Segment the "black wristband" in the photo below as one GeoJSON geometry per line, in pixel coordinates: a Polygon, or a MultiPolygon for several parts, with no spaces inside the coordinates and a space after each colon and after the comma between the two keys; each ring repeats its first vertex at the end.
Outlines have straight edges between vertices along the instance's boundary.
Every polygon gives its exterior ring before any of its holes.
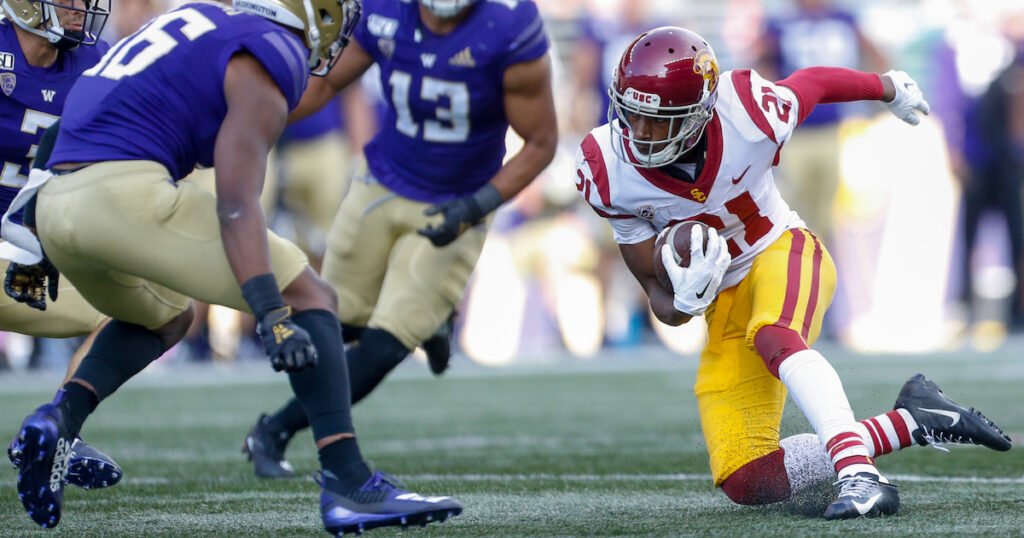
{"type": "Polygon", "coordinates": [[[269,311],[287,306],[272,273],[268,273],[250,278],[241,287],[243,297],[253,314],[258,318],[269,311]]]}
{"type": "Polygon", "coordinates": [[[501,205],[504,201],[503,197],[496,187],[492,184],[488,183],[475,192],[471,198],[478,214],[472,215],[473,220],[479,220],[501,205]]]}

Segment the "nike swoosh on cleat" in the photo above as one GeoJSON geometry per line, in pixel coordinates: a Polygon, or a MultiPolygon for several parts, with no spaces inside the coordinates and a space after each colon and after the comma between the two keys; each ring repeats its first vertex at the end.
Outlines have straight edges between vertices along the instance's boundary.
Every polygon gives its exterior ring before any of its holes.
{"type": "Polygon", "coordinates": [[[928,412],[945,416],[953,420],[949,427],[955,426],[960,420],[961,416],[959,412],[938,409],[918,408],[922,411],[928,412]]]}
{"type": "Polygon", "coordinates": [[[708,288],[710,284],[710,279],[708,282],[703,289],[703,290],[698,293],[695,294],[697,299],[702,299],[708,289],[708,288]]]}
{"type": "Polygon", "coordinates": [[[870,498],[863,504],[856,501],[852,501],[852,503],[857,510],[859,514],[864,515],[868,513],[877,501],[883,494],[880,492],[870,498]]]}
{"type": "Polygon", "coordinates": [[[743,172],[740,176],[737,177],[732,179],[732,184],[738,184],[746,174],[750,167],[750,165],[748,165],[748,166],[743,172]]]}

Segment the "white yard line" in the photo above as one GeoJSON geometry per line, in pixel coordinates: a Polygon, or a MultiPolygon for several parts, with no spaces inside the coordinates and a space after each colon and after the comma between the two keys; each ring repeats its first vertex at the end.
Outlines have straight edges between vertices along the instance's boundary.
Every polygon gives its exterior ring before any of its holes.
{"type": "MultiPolygon", "coordinates": [[[[552,481],[617,481],[621,482],[642,481],[682,482],[687,481],[710,481],[712,477],[708,474],[596,474],[558,474],[539,473],[535,474],[402,474],[401,479],[411,481],[454,481],[485,482],[490,481],[503,482],[545,480],[552,481]]],[[[1024,477],[996,477],[992,478],[908,475],[895,474],[886,476],[897,482],[946,483],[1009,484],[1024,484],[1024,477]]]]}
{"type": "MultiPolygon", "coordinates": [[[[639,482],[643,481],[674,482],[711,481],[710,474],[690,474],[686,473],[668,474],[559,474],[544,473],[524,474],[431,474],[404,474],[399,477],[402,481],[491,482],[551,481],[578,482],[639,482]]],[[[1024,484],[1024,477],[964,477],[909,475],[896,474],[887,476],[895,482],[924,483],[1012,484],[1024,484]]],[[[126,477],[122,484],[135,486],[168,485],[190,481],[181,479],[171,479],[163,477],[126,477]]],[[[11,479],[0,479],[0,486],[13,486],[15,481],[11,479]]],[[[214,481],[230,481],[225,477],[214,481]]]]}

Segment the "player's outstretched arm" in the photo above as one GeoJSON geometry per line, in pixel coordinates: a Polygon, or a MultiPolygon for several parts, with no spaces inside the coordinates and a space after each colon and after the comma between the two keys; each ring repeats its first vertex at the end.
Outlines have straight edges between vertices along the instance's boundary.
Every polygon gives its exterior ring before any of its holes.
{"type": "Polygon", "coordinates": [[[919,114],[928,114],[930,109],[915,81],[903,71],[890,71],[882,75],[835,67],[811,67],[797,70],[793,74],[777,83],[794,91],[799,100],[799,124],[803,121],[818,104],[856,101],[861,100],[880,100],[895,116],[912,125],[917,125],[920,120],[919,114]]]}
{"type": "Polygon", "coordinates": [[[325,77],[311,77],[308,85],[298,105],[288,116],[289,123],[302,119],[312,114],[320,109],[338,93],[355,81],[372,66],[374,62],[372,58],[359,44],[356,40],[352,39],[345,48],[337,62],[325,77]]]}
{"type": "Polygon", "coordinates": [[[647,295],[652,311],[659,320],[668,325],[677,326],[689,321],[693,317],[676,309],[674,305],[674,293],[660,284],[656,276],[652,262],[654,258],[654,248],[656,237],[638,243],[632,244],[619,244],[620,251],[624,261],[647,295]]]}

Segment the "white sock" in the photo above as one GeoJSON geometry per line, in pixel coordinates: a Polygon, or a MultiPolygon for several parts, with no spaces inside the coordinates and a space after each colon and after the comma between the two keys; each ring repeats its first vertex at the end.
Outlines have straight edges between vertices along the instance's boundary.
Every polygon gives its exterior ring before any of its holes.
{"type": "Polygon", "coordinates": [[[816,350],[808,349],[795,353],[784,360],[779,367],[779,377],[818,435],[821,444],[830,458],[840,478],[858,472],[871,472],[879,474],[872,461],[853,413],[838,375],[825,358],[816,350]]]}

